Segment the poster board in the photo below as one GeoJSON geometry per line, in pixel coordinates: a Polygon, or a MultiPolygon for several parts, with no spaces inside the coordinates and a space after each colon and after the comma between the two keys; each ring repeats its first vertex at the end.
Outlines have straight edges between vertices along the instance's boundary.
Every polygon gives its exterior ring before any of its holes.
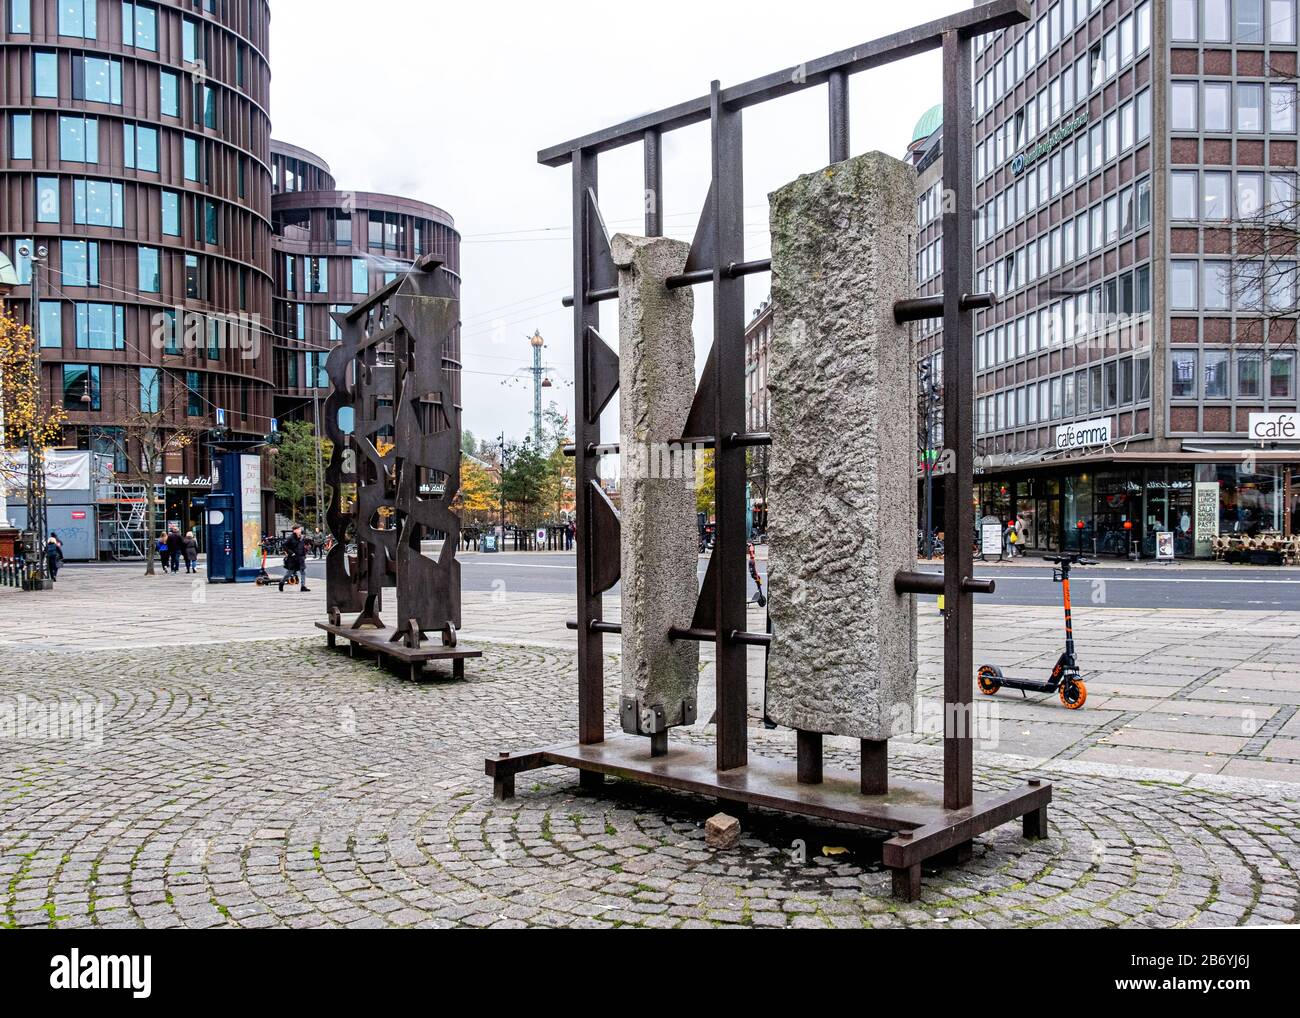
{"type": "Polygon", "coordinates": [[[242,511],[242,568],[261,569],[261,546],[263,533],[261,487],[261,461],[258,455],[240,455],[240,487],[242,511]]]}
{"type": "Polygon", "coordinates": [[[1156,533],[1156,561],[1171,562],[1175,559],[1175,546],[1174,533],[1169,531],[1161,531],[1156,533]]]}
{"type": "Polygon", "coordinates": [[[1220,498],[1218,481],[1212,482],[1197,482],[1195,486],[1194,519],[1194,531],[1197,557],[1210,557],[1213,539],[1219,534],[1219,506],[1220,498]]]}
{"type": "Polygon", "coordinates": [[[1000,522],[992,523],[984,522],[981,526],[981,553],[985,556],[996,556],[1000,557],[1003,553],[1003,545],[1002,538],[1003,528],[1000,522]]]}

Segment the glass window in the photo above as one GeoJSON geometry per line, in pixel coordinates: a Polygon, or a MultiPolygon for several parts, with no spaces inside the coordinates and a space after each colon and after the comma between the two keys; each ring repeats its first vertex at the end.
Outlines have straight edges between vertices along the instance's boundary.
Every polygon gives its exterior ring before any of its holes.
{"type": "Polygon", "coordinates": [[[1228,310],[1231,305],[1231,263],[1225,261],[1207,260],[1203,264],[1202,308],[1207,311],[1217,311],[1228,310]]]}
{"type": "Polygon", "coordinates": [[[36,182],[37,222],[44,223],[60,223],[60,206],[59,183],[57,178],[39,177],[36,182]]]}
{"type": "Polygon", "coordinates": [[[60,348],[62,344],[62,303],[58,301],[41,301],[40,306],[40,330],[39,345],[43,348],[60,348]]]}
{"type": "Polygon", "coordinates": [[[353,258],[352,263],[352,293],[357,294],[367,294],[369,290],[369,279],[367,261],[362,258],[353,258]]]}
{"type": "Polygon", "coordinates": [[[1229,395],[1229,356],[1227,351],[1211,350],[1204,353],[1204,399],[1227,399],[1229,395]]]}
{"type": "Polygon", "coordinates": [[[196,63],[199,55],[198,26],[191,20],[186,17],[183,21],[183,38],[182,45],[184,61],[188,63],[196,63]]]}
{"type": "Polygon", "coordinates": [[[1170,7],[1170,23],[1172,40],[1182,42],[1193,42],[1198,40],[1197,25],[1197,0],[1172,0],[1170,7]]]}
{"type": "Polygon", "coordinates": [[[28,114],[14,114],[11,119],[11,139],[10,148],[11,158],[15,159],[28,160],[32,159],[32,116],[28,114]]]}
{"type": "Polygon", "coordinates": [[[141,246],[138,249],[138,266],[139,286],[142,291],[154,293],[160,292],[160,253],[158,248],[141,246]]]}
{"type": "Polygon", "coordinates": [[[1263,43],[1264,39],[1263,26],[1263,0],[1236,0],[1235,4],[1236,14],[1236,34],[1238,43],[1257,44],[1263,43]]]}
{"type": "Polygon", "coordinates": [[[86,365],[64,364],[62,368],[63,408],[69,411],[99,411],[101,407],[100,378],[100,367],[96,365],[86,365]]]}
{"type": "Polygon", "coordinates": [[[73,98],[90,101],[118,105],[122,104],[122,67],[120,61],[93,57],[73,57],[73,98]]]}
{"type": "Polygon", "coordinates": [[[205,199],[203,203],[204,225],[204,237],[206,242],[210,244],[216,244],[220,243],[219,230],[219,215],[217,203],[213,201],[205,199]]]}
{"type": "Polygon", "coordinates": [[[1232,131],[1231,114],[1231,84],[1224,82],[1207,82],[1204,86],[1204,127],[1206,131],[1221,132],[1228,132],[1232,131]]]}
{"type": "Polygon", "coordinates": [[[1171,398],[1186,399],[1195,398],[1197,394],[1196,385],[1197,352],[1193,351],[1177,350],[1171,354],[1171,398]]]}
{"type": "Polygon", "coordinates": [[[1137,214],[1136,225],[1139,230],[1151,224],[1151,183],[1149,178],[1141,181],[1137,184],[1136,195],[1137,214]]]}
{"type": "Polygon", "coordinates": [[[1136,398],[1138,402],[1149,400],[1151,387],[1150,382],[1150,360],[1147,356],[1136,360],[1137,387],[1136,398]]]}
{"type": "Polygon", "coordinates": [[[1204,21],[1201,35],[1203,41],[1225,43],[1231,41],[1231,27],[1230,0],[1204,0],[1204,21]]]}
{"type": "Polygon", "coordinates": [[[1198,274],[1196,261],[1174,260],[1170,262],[1170,308],[1176,310],[1198,310],[1198,274]]]}
{"type": "Polygon", "coordinates": [[[1133,375],[1133,359],[1125,357],[1118,362],[1119,382],[1119,405],[1125,405],[1131,404],[1134,398],[1133,375]]]}
{"type": "Polygon", "coordinates": [[[1139,314],[1145,314],[1151,311],[1150,265],[1145,265],[1137,268],[1134,273],[1134,313],[1139,314]]]}
{"type": "Polygon", "coordinates": [[[140,377],[140,410],[144,413],[159,413],[161,409],[161,369],[154,367],[141,367],[139,371],[140,377]]]}
{"type": "Polygon", "coordinates": [[[198,139],[186,135],[183,143],[184,165],[184,175],[186,180],[198,181],[198,166],[199,162],[198,139]]]}
{"type": "Polygon", "coordinates": [[[205,126],[211,128],[216,128],[217,124],[216,105],[216,92],[211,86],[205,85],[196,86],[196,114],[205,126]]]}
{"type": "Polygon", "coordinates": [[[199,371],[186,371],[187,402],[187,416],[204,416],[204,402],[202,394],[202,377],[199,371]]]}
{"type": "Polygon", "coordinates": [[[179,78],[174,72],[160,70],[160,104],[162,114],[173,117],[179,117],[180,113],[179,106],[179,78]]]}
{"type": "Polygon", "coordinates": [[[92,40],[97,38],[97,0],[59,0],[58,31],[59,35],[79,37],[92,40]]]}
{"type": "Polygon", "coordinates": [[[123,40],[124,44],[153,52],[157,52],[157,13],[155,8],[142,3],[124,2],[122,6],[123,40]]]}
{"type": "Polygon", "coordinates": [[[1170,215],[1173,220],[1192,221],[1197,220],[1198,210],[1197,189],[1197,171],[1172,171],[1170,191],[1170,215]]]}
{"type": "Polygon", "coordinates": [[[1296,275],[1296,262],[1279,259],[1269,265],[1267,273],[1265,298],[1268,310],[1274,312],[1295,312],[1297,282],[1296,275]]]}
{"type": "Polygon", "coordinates": [[[50,98],[57,98],[59,94],[58,85],[58,58],[56,53],[39,51],[33,55],[34,84],[33,93],[35,97],[50,98]]]}
{"type": "Polygon", "coordinates": [[[79,303],[75,306],[76,318],[76,345],[77,349],[119,350],[124,349],[124,307],[101,303],[79,303]]]}
{"type": "Polygon", "coordinates": [[[1259,173],[1242,172],[1238,171],[1236,182],[1236,215],[1243,219],[1249,219],[1259,215],[1263,208],[1263,175],[1259,173]]]}
{"type": "Polygon", "coordinates": [[[99,285],[98,242],[62,240],[61,245],[61,275],[63,284],[67,286],[87,287],[99,285]]]}
{"type": "Polygon", "coordinates": [[[119,228],[123,226],[123,185],[114,182],[92,179],[80,179],[73,182],[74,196],[74,223],[81,225],[111,226],[119,228]]]}
{"type": "Polygon", "coordinates": [[[1290,399],[1295,396],[1294,380],[1294,352],[1275,352],[1269,356],[1269,398],[1290,399]]]}
{"type": "Polygon", "coordinates": [[[1293,223],[1297,217],[1297,180],[1295,172],[1270,174],[1269,215],[1271,219],[1293,223]]]}
{"type": "Polygon", "coordinates": [[[1270,131],[1277,133],[1287,133],[1294,134],[1296,130],[1296,86],[1292,84],[1271,85],[1269,90],[1270,100],[1270,131]]]}
{"type": "Polygon", "coordinates": [[[185,258],[185,273],[186,297],[197,299],[201,297],[201,285],[202,281],[198,256],[187,254],[185,258]]]}
{"type": "Polygon", "coordinates": [[[1239,83],[1236,88],[1236,100],[1237,130],[1243,132],[1259,132],[1263,130],[1263,84],[1239,83]]]}
{"type": "Polygon", "coordinates": [[[1179,131],[1198,131],[1197,102],[1197,86],[1195,82],[1174,81],[1171,87],[1171,111],[1170,116],[1172,129],[1179,131]]]}
{"type": "Polygon", "coordinates": [[[162,217],[162,229],[165,235],[180,236],[181,231],[180,227],[179,196],[176,192],[163,191],[161,195],[162,217]]]}
{"type": "Polygon", "coordinates": [[[1238,351],[1236,355],[1237,382],[1236,387],[1237,397],[1255,399],[1263,396],[1262,370],[1262,358],[1260,352],[1238,351]]]}
{"type": "Polygon", "coordinates": [[[1276,44],[1296,44],[1296,7],[1295,0],[1269,0],[1268,8],[1269,28],[1270,41],[1276,44]]]}
{"type": "Polygon", "coordinates": [[[30,34],[31,29],[30,0],[10,0],[9,7],[9,19],[8,26],[10,34],[30,34]]]}
{"type": "Polygon", "coordinates": [[[1231,174],[1227,172],[1205,170],[1203,177],[1203,218],[1210,220],[1225,220],[1230,218],[1232,210],[1231,197],[1231,174]]]}
{"type": "Polygon", "coordinates": [[[322,257],[307,257],[307,293],[326,293],[328,289],[328,258],[322,257]]]}

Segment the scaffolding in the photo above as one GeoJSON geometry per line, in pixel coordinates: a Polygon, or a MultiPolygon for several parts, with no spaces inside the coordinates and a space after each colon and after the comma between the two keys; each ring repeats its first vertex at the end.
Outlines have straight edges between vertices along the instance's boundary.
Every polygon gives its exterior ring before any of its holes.
{"type": "MultiPolygon", "coordinates": [[[[115,484],[109,485],[108,498],[100,498],[99,515],[99,541],[101,554],[117,561],[144,559],[150,538],[146,526],[146,485],[115,484]]],[[[165,522],[165,490],[163,485],[154,485],[154,498],[156,507],[154,524],[155,536],[160,533],[165,522]]]]}

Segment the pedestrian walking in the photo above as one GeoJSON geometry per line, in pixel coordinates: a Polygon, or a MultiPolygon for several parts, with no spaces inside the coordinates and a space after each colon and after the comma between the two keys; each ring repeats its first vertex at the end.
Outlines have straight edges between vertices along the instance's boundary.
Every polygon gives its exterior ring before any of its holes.
{"type": "Polygon", "coordinates": [[[168,572],[168,557],[166,537],[161,535],[157,540],[155,549],[158,555],[163,573],[168,572]]]}
{"type": "Polygon", "coordinates": [[[196,538],[193,531],[187,531],[184,537],[184,545],[183,549],[187,573],[197,573],[196,565],[198,554],[198,546],[196,538]]]}
{"type": "Polygon", "coordinates": [[[169,529],[165,542],[165,549],[168,561],[168,566],[173,574],[179,573],[181,559],[184,553],[184,539],[176,526],[172,525],[169,529]]]}
{"type": "Polygon", "coordinates": [[[293,576],[298,578],[301,592],[308,592],[306,568],[305,548],[302,525],[295,525],[290,535],[284,540],[283,547],[285,552],[284,565],[286,572],[279,583],[279,589],[282,593],[286,584],[293,576]]]}
{"type": "Polygon", "coordinates": [[[1009,559],[1015,559],[1017,551],[1018,535],[1015,519],[1008,519],[1004,532],[1004,548],[1009,559]]]}
{"type": "Polygon", "coordinates": [[[45,549],[47,572],[51,580],[56,580],[58,571],[64,559],[61,542],[56,533],[50,533],[45,549]]]}
{"type": "Polygon", "coordinates": [[[566,550],[573,550],[576,533],[576,524],[571,520],[566,527],[566,550]]]}

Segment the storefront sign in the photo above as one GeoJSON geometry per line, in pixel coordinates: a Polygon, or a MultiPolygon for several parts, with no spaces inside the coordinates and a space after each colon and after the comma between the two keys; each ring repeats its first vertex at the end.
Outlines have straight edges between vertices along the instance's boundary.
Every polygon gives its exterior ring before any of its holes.
{"type": "Polygon", "coordinates": [[[1012,162],[1012,173],[1018,177],[1029,165],[1048,153],[1088,123],[1089,116],[1086,111],[1072,120],[1064,122],[1051,131],[1044,139],[1024,152],[1015,156],[1012,162]]]}
{"type": "Polygon", "coordinates": [[[165,485],[169,487],[187,487],[210,488],[215,487],[215,477],[207,477],[201,476],[192,478],[188,475],[182,474],[167,474],[164,480],[165,485]]]}
{"type": "MultiPolygon", "coordinates": [[[[50,492],[67,491],[89,491],[91,487],[91,453],[87,451],[47,450],[44,459],[46,490],[50,492]]],[[[0,454],[4,461],[0,467],[3,471],[6,483],[11,490],[18,491],[27,485],[27,451],[7,451],[0,454]]]]}
{"type": "Polygon", "coordinates": [[[1249,434],[1251,440],[1261,442],[1300,441],[1300,413],[1250,413],[1249,418],[1249,434]]]}
{"type": "Polygon", "coordinates": [[[1208,557],[1211,552],[1213,539],[1219,533],[1219,490],[1220,486],[1218,482],[1198,482],[1195,487],[1195,538],[1198,557],[1208,557]]]}
{"type": "Polygon", "coordinates": [[[1109,445],[1112,439],[1111,418],[1106,418],[1060,425],[1056,428],[1055,449],[1064,450],[1109,445]]]}
{"type": "Polygon", "coordinates": [[[1175,550],[1174,533],[1164,531],[1156,533],[1156,561],[1173,561],[1175,557],[1175,550]]]}

